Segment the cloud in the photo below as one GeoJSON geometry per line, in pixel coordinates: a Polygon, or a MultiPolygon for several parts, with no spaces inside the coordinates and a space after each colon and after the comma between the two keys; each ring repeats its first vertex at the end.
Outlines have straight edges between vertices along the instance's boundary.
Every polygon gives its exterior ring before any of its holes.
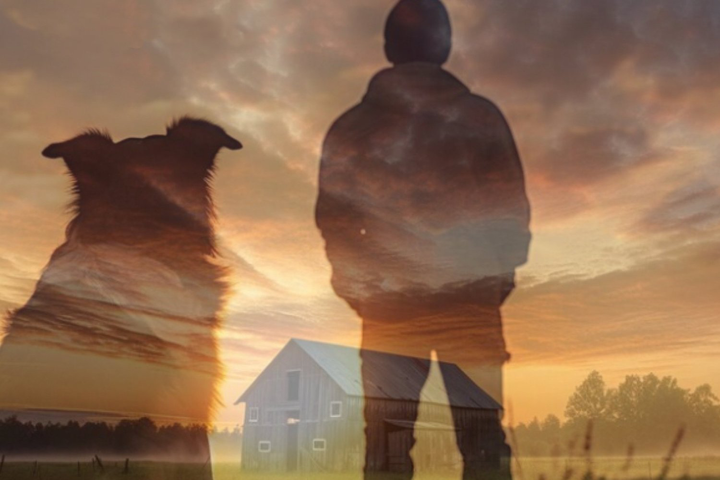
{"type": "Polygon", "coordinates": [[[614,127],[587,129],[570,129],[565,132],[556,144],[547,151],[546,156],[535,167],[552,173],[553,182],[559,184],[584,186],[607,179],[643,164],[653,159],[648,133],[640,127],[631,127],[626,129],[614,127]]]}
{"type": "MultiPolygon", "coordinates": [[[[28,272],[39,270],[62,239],[69,196],[63,166],[39,156],[48,143],[69,138],[87,127],[109,128],[115,139],[161,133],[171,117],[191,113],[213,119],[247,146],[235,157],[222,155],[214,185],[224,241],[236,254],[238,294],[232,299],[235,312],[229,319],[234,376],[251,370],[285,343],[277,334],[330,339],[358,338],[359,320],[332,292],[321,237],[312,223],[320,145],[332,121],[362,97],[373,74],[387,65],[382,52],[382,29],[392,1],[228,1],[29,2],[10,0],[0,8],[0,216],[0,253],[28,262],[28,272]]],[[[524,273],[538,278],[536,284],[515,292],[507,309],[507,335],[515,361],[602,359],[629,346],[664,351],[711,342],[706,320],[713,305],[709,290],[717,283],[710,244],[679,246],[696,241],[711,242],[715,234],[716,193],[711,180],[717,171],[720,88],[720,4],[712,0],[683,2],[669,0],[487,1],[446,0],[454,26],[455,46],[448,68],[474,90],[498,104],[510,123],[524,163],[532,207],[535,244],[524,273]],[[608,250],[625,270],[606,260],[608,250]],[[557,276],[559,263],[571,276],[557,276]],[[701,171],[710,185],[693,178],[701,171]]],[[[28,282],[18,291],[4,288],[1,297],[20,304],[28,282]]]]}
{"type": "Polygon", "coordinates": [[[515,360],[525,362],[549,360],[566,363],[639,353],[683,350],[692,351],[704,345],[720,342],[715,325],[715,314],[720,306],[714,282],[720,272],[720,242],[712,241],[678,247],[630,267],[591,277],[563,276],[517,290],[506,309],[506,332],[515,360]]]}
{"type": "Polygon", "coordinates": [[[535,2],[528,0],[508,4],[499,0],[493,0],[474,7],[473,14],[455,18],[465,36],[462,41],[459,63],[472,63],[485,83],[503,84],[506,90],[516,89],[519,96],[533,97],[550,109],[558,109],[579,102],[594,101],[593,94],[606,93],[606,88],[621,89],[622,85],[616,75],[626,72],[622,69],[629,63],[635,73],[653,79],[646,86],[659,96],[655,100],[670,99],[676,95],[714,90],[720,70],[717,66],[720,53],[713,47],[720,36],[714,23],[720,16],[720,6],[710,1],[684,2],[640,0],[635,2],[594,0],[578,3],[570,3],[554,0],[535,2]]]}
{"type": "Polygon", "coordinates": [[[711,2],[634,1],[594,1],[570,3],[551,0],[541,2],[525,1],[509,3],[495,0],[480,4],[458,1],[448,3],[455,28],[456,48],[448,68],[460,74],[474,90],[494,100],[507,115],[524,159],[536,222],[557,224],[583,213],[598,213],[607,203],[608,195],[625,193],[613,183],[641,171],[648,176],[657,176],[656,164],[680,155],[680,151],[711,142],[720,120],[720,111],[709,106],[718,102],[720,79],[717,20],[720,16],[720,6],[711,2]]]}
{"type": "Polygon", "coordinates": [[[282,288],[274,281],[261,272],[249,262],[243,258],[238,254],[225,246],[221,246],[219,251],[221,259],[220,263],[229,268],[234,276],[239,276],[242,280],[243,284],[251,284],[275,292],[281,292],[282,288]]]}
{"type": "Polygon", "coordinates": [[[704,236],[718,231],[720,224],[720,189],[717,184],[713,184],[706,177],[681,186],[670,192],[657,204],[647,211],[644,215],[635,225],[634,233],[642,232],[653,235],[662,234],[697,239],[700,235],[704,236]]]}
{"type": "Polygon", "coordinates": [[[177,75],[162,54],[152,44],[151,37],[158,24],[158,12],[147,3],[134,1],[118,3],[104,0],[89,5],[78,1],[63,4],[43,3],[30,4],[14,1],[4,3],[2,21],[3,33],[13,38],[13,42],[2,42],[3,46],[0,50],[0,63],[5,71],[31,70],[43,81],[50,81],[66,95],[84,98],[86,102],[101,99],[116,103],[142,102],[167,98],[177,90],[177,75]],[[112,86],[113,98],[106,98],[108,86],[112,86]]]}

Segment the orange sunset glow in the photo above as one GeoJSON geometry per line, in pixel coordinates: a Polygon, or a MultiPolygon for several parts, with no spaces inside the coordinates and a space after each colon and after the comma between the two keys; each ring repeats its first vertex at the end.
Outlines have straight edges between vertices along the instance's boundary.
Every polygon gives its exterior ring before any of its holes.
{"type": "MultiPolygon", "coordinates": [[[[0,248],[0,306],[5,312],[26,305],[54,250],[63,244],[72,212],[71,180],[63,160],[43,157],[43,149],[93,128],[106,130],[114,140],[166,133],[166,126],[185,115],[209,120],[242,143],[242,150],[220,149],[212,177],[219,268],[227,268],[227,292],[218,285],[198,316],[218,318],[214,339],[187,340],[174,359],[194,372],[153,411],[143,411],[142,392],[163,377],[164,361],[157,361],[158,371],[136,379],[136,391],[87,390],[104,405],[102,415],[150,415],[162,422],[212,420],[220,428],[242,426],[245,408],[234,404],[291,338],[360,347],[361,319],[334,291],[324,241],[314,221],[322,143],[334,119],[364,98],[371,76],[390,65],[383,54],[383,24],[395,1],[184,0],[68,2],[8,0],[0,2],[0,248]],[[220,380],[212,413],[196,406],[213,396],[203,361],[220,380]]],[[[568,398],[593,369],[613,388],[629,375],[674,376],[685,390],[707,384],[720,393],[720,134],[720,3],[696,1],[445,1],[453,29],[453,49],[445,68],[501,109],[512,132],[524,170],[532,236],[527,263],[516,269],[516,288],[502,308],[505,343],[511,358],[504,368],[505,423],[527,422],[553,414],[563,419],[568,398]]],[[[67,353],[66,369],[93,353],[99,379],[108,368],[129,377],[135,374],[128,362],[148,358],[140,343],[81,344],[67,353]]],[[[133,269],[123,257],[114,257],[123,282],[159,295],[170,275],[122,278],[122,268],[133,269]]],[[[53,408],[94,412],[94,403],[78,404],[69,394],[53,399],[53,408]]],[[[172,293],[166,310],[180,315],[197,301],[172,293]]],[[[47,408],[39,388],[14,401],[26,408],[47,408]]],[[[65,376],[47,379],[61,392],[65,376]]],[[[44,373],[28,370],[41,384],[44,373]]]]}

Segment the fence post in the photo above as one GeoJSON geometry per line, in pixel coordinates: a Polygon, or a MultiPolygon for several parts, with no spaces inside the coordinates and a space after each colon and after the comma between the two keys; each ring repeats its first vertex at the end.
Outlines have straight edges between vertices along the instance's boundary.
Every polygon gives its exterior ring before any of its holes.
{"type": "Polygon", "coordinates": [[[125,465],[123,472],[124,474],[128,474],[129,472],[129,458],[126,458],[125,465]]]}
{"type": "Polygon", "coordinates": [[[103,472],[104,474],[105,470],[104,467],[100,458],[96,453],[95,458],[95,459],[102,474],[103,472]]]}

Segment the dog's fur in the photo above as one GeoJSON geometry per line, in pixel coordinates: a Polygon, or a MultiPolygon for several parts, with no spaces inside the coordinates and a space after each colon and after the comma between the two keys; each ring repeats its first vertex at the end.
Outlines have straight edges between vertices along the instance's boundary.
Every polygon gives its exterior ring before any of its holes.
{"type": "Polygon", "coordinates": [[[200,422],[209,421],[216,398],[216,386],[221,374],[215,335],[227,287],[225,270],[216,260],[213,225],[214,214],[210,185],[215,167],[215,157],[221,148],[238,149],[243,146],[217,126],[207,121],[184,117],[169,126],[166,134],[114,143],[108,134],[93,129],[65,142],[49,145],[43,152],[44,157],[64,159],[73,181],[73,217],[66,230],[66,240],[53,254],[29,302],[9,316],[0,355],[0,408],[33,408],[138,414],[200,422]]]}

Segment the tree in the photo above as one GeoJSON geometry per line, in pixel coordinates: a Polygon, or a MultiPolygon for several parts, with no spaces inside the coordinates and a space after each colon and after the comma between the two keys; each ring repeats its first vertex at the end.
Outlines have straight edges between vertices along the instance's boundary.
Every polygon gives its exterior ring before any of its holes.
{"type": "Polygon", "coordinates": [[[718,398],[712,391],[710,384],[704,384],[699,386],[690,394],[688,399],[689,405],[694,415],[707,418],[717,418],[720,413],[720,408],[718,405],[718,398]]]}
{"type": "Polygon", "coordinates": [[[633,429],[645,428],[649,426],[672,422],[677,424],[675,428],[685,421],[691,414],[688,401],[689,391],[679,387],[675,378],[667,376],[662,379],[651,373],[642,377],[635,375],[629,375],[610,393],[608,401],[608,413],[616,421],[633,429]]]}
{"type": "Polygon", "coordinates": [[[588,376],[576,389],[568,401],[565,410],[565,416],[573,423],[577,422],[586,423],[591,420],[594,421],[606,418],[607,413],[608,395],[606,391],[606,386],[602,376],[598,371],[593,371],[588,376]]]}
{"type": "Polygon", "coordinates": [[[561,421],[556,415],[550,414],[541,422],[541,429],[544,436],[549,439],[556,441],[559,436],[561,428],[561,421]]]}
{"type": "Polygon", "coordinates": [[[597,372],[592,372],[576,389],[567,402],[566,413],[568,420],[563,425],[557,417],[550,415],[540,422],[536,419],[527,424],[520,424],[516,429],[518,443],[525,455],[557,455],[563,446],[582,438],[589,420],[594,420],[592,443],[593,452],[608,455],[621,455],[627,452],[628,445],[632,445],[635,453],[652,454],[665,453],[681,427],[685,432],[680,449],[696,452],[713,452],[720,448],[720,399],[714,394],[710,385],[705,384],[691,390],[680,387],[676,378],[670,376],[660,377],[651,373],[643,376],[630,374],[615,388],[606,388],[602,376],[597,372]]]}

